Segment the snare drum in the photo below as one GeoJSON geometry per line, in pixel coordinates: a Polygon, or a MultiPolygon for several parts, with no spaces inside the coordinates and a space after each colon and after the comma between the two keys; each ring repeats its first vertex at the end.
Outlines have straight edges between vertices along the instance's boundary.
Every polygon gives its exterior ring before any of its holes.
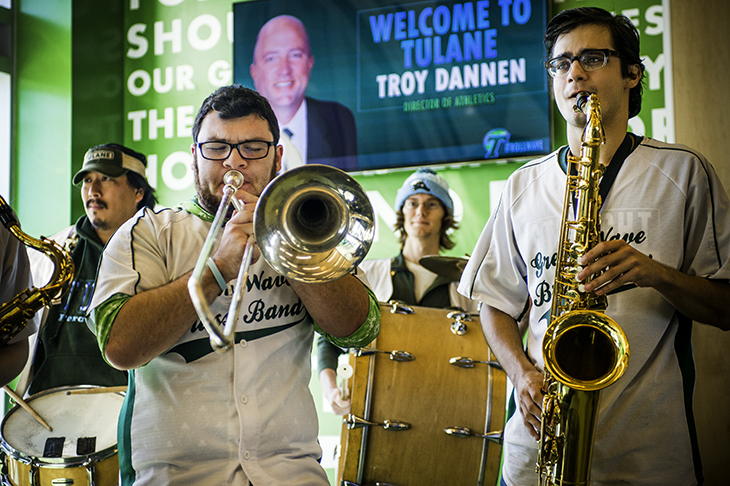
{"type": "Polygon", "coordinates": [[[478,316],[432,308],[394,306],[382,304],[380,335],[369,347],[350,351],[350,363],[354,371],[349,383],[352,403],[351,414],[343,420],[337,484],[364,485],[384,484],[402,486],[421,485],[492,486],[497,484],[500,464],[502,431],[505,419],[506,375],[498,365],[485,340],[478,316]]]}
{"type": "Polygon", "coordinates": [[[116,442],[117,420],[124,398],[121,393],[67,393],[99,388],[88,386],[54,388],[37,394],[26,401],[49,425],[53,430],[49,431],[41,425],[25,410],[16,405],[8,413],[2,421],[0,437],[6,472],[3,483],[15,486],[32,486],[87,485],[106,486],[118,484],[119,474],[116,442]]]}

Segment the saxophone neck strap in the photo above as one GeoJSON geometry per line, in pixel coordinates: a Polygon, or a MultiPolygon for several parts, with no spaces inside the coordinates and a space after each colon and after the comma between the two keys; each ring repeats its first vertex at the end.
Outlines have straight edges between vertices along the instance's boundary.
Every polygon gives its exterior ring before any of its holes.
{"type": "Polygon", "coordinates": [[[605,202],[609,192],[625,160],[638,145],[642,139],[627,131],[626,136],[614,155],[610,163],[605,169],[599,184],[599,193],[601,201],[605,202]]]}

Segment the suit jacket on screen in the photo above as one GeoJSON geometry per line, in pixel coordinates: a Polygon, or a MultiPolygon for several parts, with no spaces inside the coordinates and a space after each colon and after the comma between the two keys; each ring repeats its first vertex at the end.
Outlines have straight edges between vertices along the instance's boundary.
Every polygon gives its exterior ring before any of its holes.
{"type": "Polygon", "coordinates": [[[357,137],[354,116],[348,108],[341,104],[336,102],[319,100],[307,97],[307,127],[308,133],[307,164],[323,164],[332,166],[345,170],[353,170],[357,168],[357,137]]]}

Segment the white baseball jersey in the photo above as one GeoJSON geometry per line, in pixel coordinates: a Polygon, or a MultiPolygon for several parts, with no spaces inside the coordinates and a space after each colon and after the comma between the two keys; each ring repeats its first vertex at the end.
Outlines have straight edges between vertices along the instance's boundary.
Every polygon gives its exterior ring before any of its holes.
{"type": "MultiPolygon", "coordinates": [[[[321,485],[329,484],[319,461],[322,452],[317,442],[318,424],[315,407],[309,388],[311,369],[310,358],[314,333],[312,320],[286,279],[260,258],[250,269],[247,287],[236,328],[237,344],[223,355],[211,351],[208,335],[199,321],[191,322],[189,331],[176,345],[144,366],[130,372],[129,387],[119,423],[119,455],[122,484],[181,485],[234,484],[321,485]]],[[[118,294],[132,295],[167,284],[191,271],[195,264],[211,223],[182,209],[167,210],[156,213],[145,211],[123,225],[109,242],[102,259],[92,309],[118,294]]],[[[225,320],[234,284],[232,280],[225,292],[210,305],[213,315],[225,320]]]]}
{"type": "MultiPolygon", "coordinates": [[[[628,338],[630,350],[629,367],[621,379],[602,391],[595,440],[591,477],[593,485],[624,484],[645,485],[696,484],[693,464],[694,428],[690,407],[695,374],[691,348],[691,321],[678,313],[654,288],[623,288],[608,297],[608,314],[622,327],[628,338]]],[[[730,279],[730,202],[712,167],[702,156],[685,147],[646,139],[626,159],[603,205],[601,228],[604,240],[621,238],[656,261],[690,275],[719,279],[730,279]]],[[[541,345],[549,318],[566,180],[556,152],[516,170],[506,184],[499,207],[485,227],[460,281],[459,292],[518,319],[530,298],[527,353],[538,368],[543,369],[541,345]]],[[[518,411],[506,425],[504,478],[507,484],[535,484],[536,442],[528,435],[518,411]]]]}

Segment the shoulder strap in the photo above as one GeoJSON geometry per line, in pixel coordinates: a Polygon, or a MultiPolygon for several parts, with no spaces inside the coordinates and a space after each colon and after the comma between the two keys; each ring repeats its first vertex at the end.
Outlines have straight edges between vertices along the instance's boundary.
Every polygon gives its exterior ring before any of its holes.
{"type": "Polygon", "coordinates": [[[625,160],[639,143],[640,140],[636,141],[633,134],[629,132],[625,136],[624,140],[614,155],[611,162],[605,170],[599,184],[599,194],[601,198],[601,201],[605,202],[607,196],[625,160]]]}

